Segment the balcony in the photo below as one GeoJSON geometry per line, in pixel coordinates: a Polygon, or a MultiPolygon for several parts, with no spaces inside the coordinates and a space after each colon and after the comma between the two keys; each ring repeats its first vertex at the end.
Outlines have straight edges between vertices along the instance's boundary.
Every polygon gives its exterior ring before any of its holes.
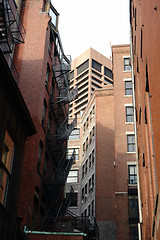
{"type": "Polygon", "coordinates": [[[10,0],[0,0],[0,46],[4,54],[8,53],[12,53],[12,48],[14,43],[24,43],[24,37],[25,31],[20,19],[15,2],[16,1],[10,0]]]}

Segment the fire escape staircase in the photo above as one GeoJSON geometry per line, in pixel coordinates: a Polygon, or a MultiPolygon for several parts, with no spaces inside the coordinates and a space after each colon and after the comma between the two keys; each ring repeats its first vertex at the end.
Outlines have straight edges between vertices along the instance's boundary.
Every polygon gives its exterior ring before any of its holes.
{"type": "Polygon", "coordinates": [[[73,197],[74,191],[74,190],[71,185],[70,191],[67,197],[68,198],[65,198],[63,202],[61,200],[62,196],[61,192],[58,197],[58,198],[52,200],[51,204],[45,217],[43,221],[43,230],[50,229],[58,220],[58,218],[65,215],[73,197]]]}
{"type": "Polygon", "coordinates": [[[0,0],[0,45],[1,49],[4,54],[8,53],[12,53],[12,47],[13,43],[24,43],[24,35],[25,31],[21,22],[15,3],[13,0],[0,0]]]}

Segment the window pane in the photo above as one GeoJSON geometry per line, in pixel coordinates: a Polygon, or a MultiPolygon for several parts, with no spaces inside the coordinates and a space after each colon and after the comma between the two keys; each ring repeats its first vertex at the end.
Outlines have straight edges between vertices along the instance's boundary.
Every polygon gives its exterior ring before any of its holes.
{"type": "Polygon", "coordinates": [[[102,65],[96,61],[92,59],[92,68],[93,68],[98,71],[101,72],[101,67],[102,65]]]}

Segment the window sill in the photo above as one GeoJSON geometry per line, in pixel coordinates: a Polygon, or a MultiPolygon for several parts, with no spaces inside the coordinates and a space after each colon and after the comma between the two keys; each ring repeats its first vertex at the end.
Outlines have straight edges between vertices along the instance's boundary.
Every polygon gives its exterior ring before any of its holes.
{"type": "Polygon", "coordinates": [[[134,95],[124,95],[124,97],[132,97],[134,95]]]}
{"type": "Polygon", "coordinates": [[[123,70],[124,74],[125,73],[129,72],[130,74],[131,70],[123,70]]]}
{"type": "Polygon", "coordinates": [[[128,154],[136,154],[136,152],[125,152],[128,154]]]}
{"type": "Polygon", "coordinates": [[[125,122],[126,125],[133,125],[135,123],[133,122],[125,122]]]}

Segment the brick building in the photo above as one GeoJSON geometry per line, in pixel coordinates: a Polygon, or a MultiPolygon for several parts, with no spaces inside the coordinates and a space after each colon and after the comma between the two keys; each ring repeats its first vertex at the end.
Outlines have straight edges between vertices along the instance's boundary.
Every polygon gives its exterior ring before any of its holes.
{"type": "MultiPolygon", "coordinates": [[[[23,98],[20,92],[13,74],[4,56],[2,51],[0,50],[0,239],[6,240],[15,239],[25,239],[24,232],[20,228],[20,221],[21,219],[18,214],[18,201],[20,186],[21,175],[23,166],[25,144],[27,137],[31,136],[36,133],[34,125],[28,110],[23,98]]],[[[0,47],[1,49],[1,41],[5,40],[0,39],[0,47]]]]}
{"type": "Polygon", "coordinates": [[[160,61],[159,48],[160,42],[159,38],[160,34],[160,19],[159,15],[160,7],[160,2],[156,0],[152,1],[134,0],[130,0],[130,13],[131,35],[131,44],[132,62],[133,74],[132,78],[135,91],[134,92],[134,100],[136,121],[137,149],[138,183],[139,197],[139,234],[142,239],[160,239],[159,216],[159,199],[160,181],[159,160],[160,156],[159,145],[159,131],[160,125],[159,118],[160,114],[159,107],[159,82],[160,76],[159,65],[160,61]]]}
{"type": "MultiPolygon", "coordinates": [[[[72,185],[77,193],[78,204],[69,208],[74,213],[78,212],[84,218],[89,217],[92,221],[95,216],[99,229],[100,239],[138,239],[138,208],[137,185],[137,179],[135,151],[135,142],[134,123],[132,97],[132,84],[130,60],[130,45],[120,45],[118,46],[112,46],[112,72],[110,69],[111,77],[113,72],[113,80],[102,74],[101,79],[105,78],[109,83],[105,82],[91,92],[87,105],[82,107],[81,115],[79,113],[78,123],[79,129],[77,141],[75,132],[71,132],[69,144],[69,149],[79,148],[79,162],[76,161],[72,168],[68,178],[68,186],[72,185]]],[[[75,105],[71,105],[71,109],[70,114],[76,113],[75,105]]],[[[102,64],[99,58],[94,59],[98,63],[95,65],[101,64],[103,69],[106,65],[102,64]]],[[[78,79],[77,84],[79,90],[81,83],[75,72],[75,79],[78,79]]],[[[85,72],[88,69],[83,69],[82,73],[82,79],[85,78],[85,72]]],[[[83,53],[78,61],[78,57],[74,62],[83,61],[83,53]]],[[[92,64],[91,73],[91,77],[95,70],[92,64]]],[[[88,79],[92,83],[92,77],[88,79]]],[[[96,68],[96,73],[100,75],[96,68]]],[[[90,82],[88,85],[92,85],[90,82]]]]}

